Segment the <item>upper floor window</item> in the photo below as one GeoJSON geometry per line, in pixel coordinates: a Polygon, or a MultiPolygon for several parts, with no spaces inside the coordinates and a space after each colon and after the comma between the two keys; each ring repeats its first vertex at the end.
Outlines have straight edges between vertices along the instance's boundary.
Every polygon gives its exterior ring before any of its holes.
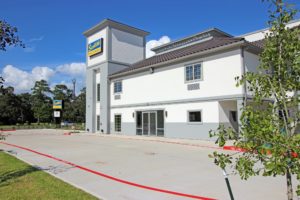
{"type": "Polygon", "coordinates": [[[201,80],[202,78],[202,68],[200,63],[196,63],[198,64],[189,65],[185,67],[185,81],[201,80]]]}
{"type": "Polygon", "coordinates": [[[122,91],[122,82],[120,81],[116,81],[118,82],[114,82],[114,93],[121,93],[122,91]]]}
{"type": "Polygon", "coordinates": [[[100,101],[100,84],[98,82],[97,87],[97,101],[100,101]]]}

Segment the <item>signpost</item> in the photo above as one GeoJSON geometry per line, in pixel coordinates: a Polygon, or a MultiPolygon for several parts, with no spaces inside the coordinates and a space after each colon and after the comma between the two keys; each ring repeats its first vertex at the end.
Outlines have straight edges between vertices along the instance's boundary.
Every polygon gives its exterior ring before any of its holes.
{"type": "Polygon", "coordinates": [[[63,104],[63,100],[53,100],[53,115],[55,120],[56,126],[56,128],[60,128],[61,121],[62,117],[63,104]]]}
{"type": "Polygon", "coordinates": [[[54,111],[54,117],[56,118],[60,118],[60,111],[54,111]]]}

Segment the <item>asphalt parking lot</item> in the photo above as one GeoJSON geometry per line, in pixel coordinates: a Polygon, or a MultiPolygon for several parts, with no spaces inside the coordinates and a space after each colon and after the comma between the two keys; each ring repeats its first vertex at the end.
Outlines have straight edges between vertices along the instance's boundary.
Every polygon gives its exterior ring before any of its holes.
{"type": "MultiPolygon", "coordinates": [[[[215,146],[212,142],[191,140],[175,140],[162,138],[144,137],[105,136],[86,134],[63,135],[63,131],[51,130],[25,130],[10,133],[5,142],[30,149],[82,166],[86,169],[98,172],[114,178],[104,177],[65,163],[28,150],[0,143],[0,148],[27,162],[44,170],[59,178],[103,199],[112,200],[138,200],[193,199],[185,196],[158,191],[150,188],[165,190],[210,199],[230,199],[228,193],[222,172],[207,155],[215,151],[215,146]],[[126,180],[137,185],[126,184],[126,180]],[[125,181],[120,183],[119,179],[125,181]],[[143,188],[138,185],[147,186],[143,188]]],[[[248,200],[278,200],[286,199],[285,177],[254,177],[246,181],[241,181],[237,175],[230,175],[229,177],[235,199],[248,200]]]]}

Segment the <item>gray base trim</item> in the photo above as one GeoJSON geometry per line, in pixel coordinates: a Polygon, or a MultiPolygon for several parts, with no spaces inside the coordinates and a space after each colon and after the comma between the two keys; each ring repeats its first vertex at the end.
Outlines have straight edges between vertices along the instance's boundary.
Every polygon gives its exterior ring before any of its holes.
{"type": "MultiPolygon", "coordinates": [[[[215,138],[210,138],[209,135],[209,131],[211,130],[215,130],[219,127],[219,123],[211,123],[193,124],[189,124],[185,122],[181,122],[183,123],[165,123],[164,133],[164,137],[169,138],[193,139],[210,140],[215,140],[215,138]]],[[[122,123],[121,128],[121,132],[115,132],[114,129],[114,123],[111,123],[111,128],[112,126],[111,132],[112,134],[121,135],[135,136],[136,134],[136,128],[135,123],[122,123]]],[[[155,136],[149,136],[152,137],[157,137],[155,136]]],[[[142,136],[146,136],[148,135],[144,135],[142,136]]]]}
{"type": "Polygon", "coordinates": [[[178,104],[191,103],[195,103],[208,101],[212,101],[229,100],[233,100],[242,99],[244,98],[242,94],[237,94],[239,95],[234,95],[218,96],[208,97],[198,98],[194,98],[177,100],[163,101],[147,103],[128,104],[122,105],[111,106],[112,109],[117,108],[122,108],[137,107],[154,106],[159,105],[178,104]]]}

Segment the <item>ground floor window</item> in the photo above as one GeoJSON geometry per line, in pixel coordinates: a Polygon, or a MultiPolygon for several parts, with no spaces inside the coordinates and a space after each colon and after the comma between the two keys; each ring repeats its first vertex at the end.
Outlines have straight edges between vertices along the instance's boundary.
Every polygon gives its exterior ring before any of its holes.
{"type": "Polygon", "coordinates": [[[121,115],[120,114],[116,114],[114,118],[115,132],[121,132],[121,115]]]}
{"type": "Polygon", "coordinates": [[[143,131],[142,126],[142,113],[141,111],[137,111],[136,114],[136,134],[138,135],[142,135],[143,131]]]}
{"type": "Polygon", "coordinates": [[[230,111],[230,120],[234,121],[232,122],[237,122],[237,111],[230,111]]]}
{"type": "Polygon", "coordinates": [[[188,111],[188,122],[193,123],[201,123],[202,121],[202,112],[200,111],[188,111]]]}
{"type": "Polygon", "coordinates": [[[150,110],[148,111],[137,111],[136,114],[136,133],[137,135],[154,136],[164,136],[164,111],[162,110],[150,110]]]}
{"type": "Polygon", "coordinates": [[[97,131],[100,131],[100,115],[97,115],[97,119],[96,124],[97,131]]]}

